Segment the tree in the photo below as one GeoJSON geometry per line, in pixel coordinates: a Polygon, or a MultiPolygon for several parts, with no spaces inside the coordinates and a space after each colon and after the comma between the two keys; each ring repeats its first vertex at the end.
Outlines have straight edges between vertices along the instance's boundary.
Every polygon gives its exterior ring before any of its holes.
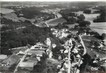
{"type": "Polygon", "coordinates": [[[77,21],[76,17],[70,16],[68,16],[63,19],[66,19],[68,25],[69,24],[73,24],[77,22],[77,21]]]}
{"type": "Polygon", "coordinates": [[[75,21],[77,21],[75,17],[70,17],[68,21],[69,21],[69,23],[73,24],[77,22],[75,21]]]}
{"type": "Polygon", "coordinates": [[[71,12],[70,14],[69,12],[69,16],[77,17],[76,16],[76,14],[71,12]]]}
{"type": "Polygon", "coordinates": [[[88,27],[91,23],[88,21],[80,21],[79,24],[80,27],[88,27]]]}
{"type": "Polygon", "coordinates": [[[100,10],[100,14],[101,15],[97,16],[97,18],[92,21],[95,22],[106,22],[106,10],[103,6],[100,10]]]}
{"type": "Polygon", "coordinates": [[[106,33],[104,33],[100,36],[102,36],[102,39],[103,41],[106,37],[106,33]]]}
{"type": "Polygon", "coordinates": [[[77,22],[76,16],[77,18],[77,16],[75,13],[71,12],[65,12],[67,13],[63,12],[61,14],[63,18],[68,22],[66,23],[73,24],[77,22]]]}
{"type": "Polygon", "coordinates": [[[90,34],[99,39],[101,39],[101,35],[97,32],[93,31],[91,32],[90,33],[90,34]]]}
{"type": "Polygon", "coordinates": [[[82,14],[81,14],[77,17],[78,19],[78,23],[80,21],[84,21],[85,20],[85,16],[82,14]]]}
{"type": "Polygon", "coordinates": [[[87,9],[83,11],[83,13],[90,14],[91,12],[91,10],[87,9]]]}
{"type": "Polygon", "coordinates": [[[26,20],[23,22],[30,24],[31,24],[31,21],[27,20],[26,20]]]}

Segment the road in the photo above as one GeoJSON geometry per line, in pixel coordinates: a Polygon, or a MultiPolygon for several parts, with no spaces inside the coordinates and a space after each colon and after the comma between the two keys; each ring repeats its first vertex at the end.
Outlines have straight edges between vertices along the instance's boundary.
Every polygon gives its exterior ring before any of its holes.
{"type": "MultiPolygon", "coordinates": [[[[106,54],[99,51],[99,50],[91,48],[91,47],[92,46],[86,43],[84,43],[85,42],[90,42],[91,40],[87,38],[88,39],[83,39],[83,36],[82,39],[83,42],[85,45],[87,51],[86,52],[92,57],[90,58],[94,58],[94,55],[100,55],[97,57],[101,58],[105,58],[106,60],[106,54]],[[89,45],[90,47],[88,47],[89,45]]],[[[96,39],[95,38],[96,42],[100,42],[101,41],[96,39]]],[[[93,39],[94,39],[94,38],[93,37],[93,39]]],[[[105,52],[105,51],[104,50],[104,52],[105,52]]]]}
{"type": "Polygon", "coordinates": [[[52,19],[45,21],[46,26],[49,27],[51,25],[47,24],[52,21],[56,20],[62,17],[62,15],[58,13],[56,13],[56,17],[53,19],[52,19]]]}
{"type": "Polygon", "coordinates": [[[71,61],[70,63],[71,59],[71,56],[70,58],[71,52],[70,52],[72,48],[72,40],[71,42],[71,47],[69,47],[68,56],[68,62],[69,66],[68,69],[68,73],[72,72],[71,71],[71,61]]]}
{"type": "MultiPolygon", "coordinates": [[[[71,55],[70,51],[72,47],[72,45],[69,49],[68,56],[68,65],[69,63],[68,71],[66,72],[70,73],[71,71],[70,72],[71,68],[71,64],[70,59],[71,61],[70,57],[70,53],[71,55]]],[[[47,21],[45,21],[46,26],[49,27],[49,23],[48,25],[49,22],[57,19],[63,17],[59,14],[58,13],[57,18],[51,19],[47,21]]],[[[81,43],[84,49],[84,51],[83,55],[85,55],[87,52],[85,45],[82,39],[81,35],[79,35],[79,37],[81,41],[81,43]]]]}
{"type": "Polygon", "coordinates": [[[87,50],[83,41],[81,35],[79,35],[79,37],[81,41],[81,43],[84,49],[84,51],[83,55],[85,55],[87,52],[87,50]]]}
{"type": "MultiPolygon", "coordinates": [[[[28,48],[25,52],[25,53],[18,64],[17,65],[14,71],[14,73],[16,73],[20,64],[22,63],[27,55],[27,52],[31,50],[29,49],[28,48]]],[[[61,17],[63,17],[59,14],[58,13],[57,18],[52,19],[45,21],[46,26],[49,27],[48,21],[49,22],[53,20],[55,20],[61,17]]]]}
{"type": "Polygon", "coordinates": [[[25,53],[22,58],[21,58],[19,63],[17,65],[14,71],[14,73],[16,73],[20,64],[22,63],[27,55],[28,51],[32,50],[31,49],[27,49],[25,52],[25,53]]]}
{"type": "MultiPolygon", "coordinates": [[[[66,72],[70,73],[71,67],[71,61],[70,63],[71,60],[70,55],[71,53],[70,52],[72,47],[73,46],[69,47],[68,58],[68,65],[69,63],[68,71],[66,72]]],[[[50,21],[57,20],[57,19],[62,17],[58,12],[57,14],[57,18],[51,19],[47,21],[45,21],[46,26],[49,27],[49,24],[48,24],[50,21]]],[[[72,42],[71,43],[72,45],[72,42]]]]}

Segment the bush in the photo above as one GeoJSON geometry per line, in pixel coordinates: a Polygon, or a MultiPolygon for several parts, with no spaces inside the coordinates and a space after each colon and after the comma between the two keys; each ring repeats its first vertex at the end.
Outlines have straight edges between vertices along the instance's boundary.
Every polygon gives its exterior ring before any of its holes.
{"type": "Polygon", "coordinates": [[[83,21],[85,20],[85,16],[83,14],[79,14],[81,15],[77,16],[78,20],[78,22],[83,21]]]}
{"type": "Polygon", "coordinates": [[[104,33],[100,36],[102,36],[102,39],[103,41],[106,37],[106,33],[104,33]]]}
{"type": "Polygon", "coordinates": [[[95,22],[106,22],[106,10],[104,8],[100,10],[100,14],[97,18],[92,21],[95,22]]]}
{"type": "Polygon", "coordinates": [[[83,13],[90,14],[91,12],[91,10],[87,9],[83,11],[83,13]]]}
{"type": "Polygon", "coordinates": [[[80,21],[79,24],[80,27],[88,27],[91,23],[88,21],[80,21]]]}
{"type": "Polygon", "coordinates": [[[70,24],[72,24],[76,23],[77,19],[74,17],[70,17],[68,20],[69,25],[70,24]]]}

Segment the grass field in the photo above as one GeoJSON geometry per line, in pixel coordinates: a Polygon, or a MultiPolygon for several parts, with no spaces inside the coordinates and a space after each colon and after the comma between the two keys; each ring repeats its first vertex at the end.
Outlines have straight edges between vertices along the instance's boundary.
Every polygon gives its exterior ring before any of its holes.
{"type": "Polygon", "coordinates": [[[5,8],[0,8],[0,13],[5,14],[9,13],[14,12],[14,10],[5,8]]]}
{"type": "Polygon", "coordinates": [[[58,18],[53,20],[49,22],[48,21],[49,26],[55,26],[59,24],[60,23],[66,22],[66,20],[65,19],[61,17],[62,18],[58,18]]]}

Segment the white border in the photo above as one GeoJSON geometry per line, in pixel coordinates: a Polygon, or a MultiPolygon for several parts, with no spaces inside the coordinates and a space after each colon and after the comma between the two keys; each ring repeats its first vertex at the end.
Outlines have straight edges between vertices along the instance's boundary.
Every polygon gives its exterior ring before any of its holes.
{"type": "Polygon", "coordinates": [[[32,2],[30,1],[34,2],[32,1],[39,2],[75,2],[82,1],[86,2],[84,1],[91,2],[97,2],[95,1],[99,2],[103,2],[101,1],[106,2],[106,0],[0,0],[1,1],[5,2],[9,1],[13,2],[17,1],[18,2],[24,2],[22,1],[26,2],[28,1],[32,2]]]}

